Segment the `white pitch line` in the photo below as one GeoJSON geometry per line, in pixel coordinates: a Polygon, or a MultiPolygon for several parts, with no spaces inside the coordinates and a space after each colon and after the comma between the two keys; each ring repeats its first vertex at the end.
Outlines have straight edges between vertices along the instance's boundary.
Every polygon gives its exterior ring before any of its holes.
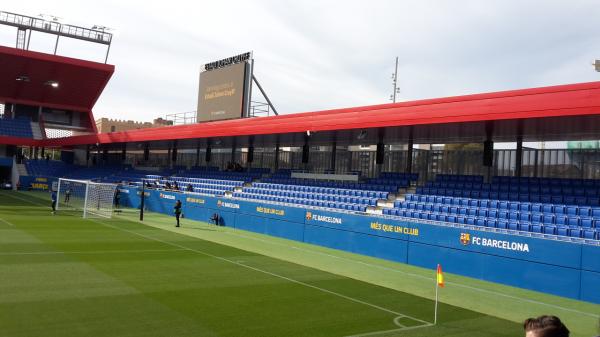
{"type": "Polygon", "coordinates": [[[0,221],[6,224],[7,224],[12,227],[16,227],[15,225],[8,221],[1,218],[0,217],[0,221]]]}

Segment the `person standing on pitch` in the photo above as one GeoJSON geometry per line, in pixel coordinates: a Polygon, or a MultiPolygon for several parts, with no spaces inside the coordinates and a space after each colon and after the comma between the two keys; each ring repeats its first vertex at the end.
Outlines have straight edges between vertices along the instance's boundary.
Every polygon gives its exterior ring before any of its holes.
{"type": "Polygon", "coordinates": [[[51,206],[52,210],[52,214],[55,214],[57,199],[57,195],[56,191],[52,190],[51,195],[51,202],[52,200],[51,206]]]}
{"type": "Polygon", "coordinates": [[[67,203],[69,203],[70,200],[71,190],[72,189],[68,188],[67,189],[65,192],[65,198],[64,202],[67,203]]]}
{"type": "Polygon", "coordinates": [[[180,222],[181,210],[182,204],[180,200],[177,200],[175,205],[174,208],[175,215],[177,223],[176,222],[176,227],[180,227],[180,222]]]}

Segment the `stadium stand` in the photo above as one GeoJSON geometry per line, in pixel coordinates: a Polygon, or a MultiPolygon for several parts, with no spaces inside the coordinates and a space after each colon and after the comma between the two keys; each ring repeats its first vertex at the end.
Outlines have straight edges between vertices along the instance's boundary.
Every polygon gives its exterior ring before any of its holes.
{"type": "Polygon", "coordinates": [[[34,136],[32,131],[32,127],[30,119],[20,117],[12,119],[13,118],[0,118],[0,135],[6,136],[26,138],[33,138],[34,136]]]}
{"type": "Polygon", "coordinates": [[[492,177],[492,183],[483,183],[483,176],[455,176],[441,175],[433,182],[428,182],[425,186],[417,188],[417,194],[434,195],[440,195],[471,198],[539,203],[549,203],[588,206],[600,206],[600,180],[545,178],[492,177]]]}
{"type": "Polygon", "coordinates": [[[435,181],[426,183],[426,187],[419,187],[416,194],[405,194],[405,200],[396,200],[393,208],[384,209],[383,213],[388,215],[451,223],[503,229],[549,235],[555,235],[596,240],[600,240],[600,206],[598,199],[600,188],[600,180],[538,178],[493,177],[491,184],[483,183],[483,176],[438,175],[435,181]]]}

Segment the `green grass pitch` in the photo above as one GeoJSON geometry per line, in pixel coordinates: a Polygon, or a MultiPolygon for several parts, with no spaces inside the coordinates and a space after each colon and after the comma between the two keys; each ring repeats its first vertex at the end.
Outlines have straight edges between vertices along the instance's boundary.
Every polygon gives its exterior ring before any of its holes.
{"type": "Polygon", "coordinates": [[[173,217],[147,212],[144,223],[139,223],[135,210],[127,210],[111,219],[86,219],[63,212],[54,216],[50,214],[48,194],[15,192],[0,192],[0,336],[377,336],[523,336],[520,323],[524,318],[545,313],[558,315],[566,321],[575,336],[592,336],[596,330],[600,306],[446,274],[447,287],[440,291],[439,323],[433,327],[434,271],[227,228],[216,228],[207,224],[183,219],[183,228],[173,228],[173,217]]]}

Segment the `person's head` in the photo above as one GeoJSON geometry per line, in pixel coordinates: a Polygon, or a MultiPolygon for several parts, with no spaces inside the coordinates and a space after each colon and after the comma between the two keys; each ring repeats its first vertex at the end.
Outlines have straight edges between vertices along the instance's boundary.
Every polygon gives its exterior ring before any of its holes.
{"type": "Polygon", "coordinates": [[[524,322],[524,329],[527,337],[568,337],[570,332],[567,328],[561,321],[557,316],[544,315],[539,317],[526,319],[524,322]]]}

